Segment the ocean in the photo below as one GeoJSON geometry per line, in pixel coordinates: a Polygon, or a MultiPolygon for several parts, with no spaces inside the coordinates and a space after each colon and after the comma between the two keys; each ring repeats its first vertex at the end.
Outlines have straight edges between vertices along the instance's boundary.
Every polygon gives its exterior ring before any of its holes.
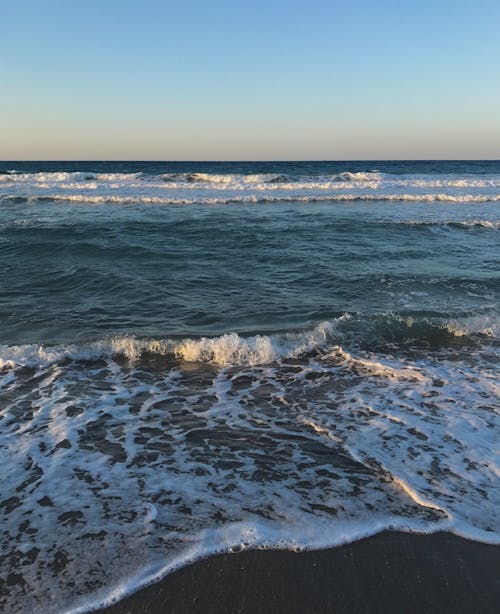
{"type": "Polygon", "coordinates": [[[500,544],[500,380],[500,161],[378,162],[0,162],[0,384],[1,542],[0,605],[10,612],[84,612],[108,604],[182,566],[214,553],[252,548],[309,549],[332,547],[389,529],[421,533],[447,531],[484,543],[500,544]]]}

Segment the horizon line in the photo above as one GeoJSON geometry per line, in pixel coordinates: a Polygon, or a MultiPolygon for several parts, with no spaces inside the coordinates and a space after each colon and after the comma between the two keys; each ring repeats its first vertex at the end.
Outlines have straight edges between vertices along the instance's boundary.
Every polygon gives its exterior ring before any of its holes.
{"type": "Polygon", "coordinates": [[[56,162],[126,162],[185,163],[205,163],[209,162],[220,163],[250,163],[281,162],[285,163],[302,162],[413,162],[500,162],[500,158],[350,158],[342,158],[322,159],[318,158],[290,159],[274,159],[270,158],[262,159],[168,159],[139,158],[137,159],[129,158],[111,158],[107,159],[93,158],[78,158],[22,159],[0,158],[0,163],[14,162],[34,162],[38,163],[45,162],[49,163],[56,162]]]}

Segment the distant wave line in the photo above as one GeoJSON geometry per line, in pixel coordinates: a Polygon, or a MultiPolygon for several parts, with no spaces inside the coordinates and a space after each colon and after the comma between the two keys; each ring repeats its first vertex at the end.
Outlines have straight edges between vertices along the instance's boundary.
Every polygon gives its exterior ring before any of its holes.
{"type": "Polygon", "coordinates": [[[30,195],[12,194],[0,195],[0,200],[15,202],[42,202],[59,201],[98,204],[112,203],[121,204],[164,204],[179,205],[202,204],[244,204],[300,202],[306,203],[323,202],[430,202],[475,203],[500,202],[500,194],[469,194],[455,195],[443,193],[431,194],[393,194],[373,193],[366,194],[282,195],[247,194],[239,196],[235,195],[224,197],[195,197],[191,198],[138,195],[126,195],[62,194],[30,195]]]}

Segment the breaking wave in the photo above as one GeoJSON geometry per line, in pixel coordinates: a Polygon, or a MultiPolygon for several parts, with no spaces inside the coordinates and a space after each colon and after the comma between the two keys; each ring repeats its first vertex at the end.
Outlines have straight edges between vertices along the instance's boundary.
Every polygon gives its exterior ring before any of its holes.
{"type": "Polygon", "coordinates": [[[120,336],[80,345],[72,344],[54,346],[33,344],[14,346],[0,345],[0,369],[46,366],[66,361],[92,361],[119,356],[134,361],[149,355],[163,356],[168,360],[208,363],[223,367],[232,365],[247,366],[265,365],[280,360],[305,356],[317,351],[329,351],[343,342],[374,345],[389,343],[402,343],[435,347],[459,345],[471,342],[476,338],[493,339],[500,337],[500,316],[490,313],[445,320],[417,319],[392,315],[360,318],[347,313],[333,320],[322,322],[310,330],[269,335],[242,336],[234,332],[215,337],[172,339],[140,339],[133,336],[120,336]]]}
{"type": "Polygon", "coordinates": [[[174,173],[116,172],[112,173],[92,172],[20,172],[0,174],[0,200],[18,203],[46,199],[57,201],[98,203],[207,204],[291,202],[319,202],[323,201],[344,202],[366,201],[475,203],[498,202],[500,198],[500,175],[477,176],[437,175],[400,175],[373,171],[312,174],[273,173],[220,173],[188,172],[174,173]]]}
{"type": "MultiPolygon", "coordinates": [[[[24,551],[17,551],[25,581],[37,590],[10,592],[7,611],[51,611],[84,612],[106,605],[178,568],[210,554],[256,547],[299,549],[331,547],[386,530],[421,532],[449,531],[485,543],[499,544],[498,456],[495,451],[499,428],[497,364],[486,353],[417,351],[396,355],[340,345],[338,341],[360,321],[350,315],[298,334],[245,337],[232,334],[211,338],[157,341],[122,338],[81,346],[0,348],[2,359],[37,368],[0,372],[1,391],[10,400],[1,409],[3,427],[0,440],[5,478],[3,512],[5,530],[0,539],[5,553],[23,543],[24,551]],[[146,360],[150,354],[192,361],[189,365],[146,360]],[[64,569],[47,583],[38,581],[56,562],[64,569]]],[[[436,325],[387,316],[373,320],[373,329],[398,326],[405,335],[429,338],[436,325]]],[[[451,338],[484,331],[484,320],[462,319],[437,326],[451,338]]]]}
{"type": "Polygon", "coordinates": [[[500,230],[500,221],[496,220],[477,220],[435,221],[413,220],[402,222],[402,223],[410,225],[421,226],[443,226],[451,228],[468,229],[480,228],[485,229],[500,230]]]}
{"type": "Polygon", "coordinates": [[[498,162],[464,163],[378,163],[0,163],[2,281],[0,367],[0,441],[3,578],[0,588],[0,607],[6,611],[81,612],[103,606],[185,564],[213,553],[252,547],[303,548],[330,547],[387,529],[426,532],[445,530],[490,544],[500,542],[499,384],[500,326],[497,233],[499,225],[500,177],[498,162]],[[317,202],[348,203],[343,206],[226,207],[141,207],[134,204],[317,202]],[[90,207],[92,203],[132,204],[128,207],[90,207]]]}
{"type": "Polygon", "coordinates": [[[305,195],[280,195],[272,194],[268,195],[254,194],[240,196],[235,194],[224,197],[211,197],[201,196],[192,198],[136,195],[121,195],[68,194],[49,194],[41,196],[30,196],[24,197],[12,195],[0,195],[0,200],[14,202],[46,202],[55,201],[100,204],[112,203],[119,204],[154,204],[177,205],[202,204],[211,205],[224,204],[253,204],[299,202],[305,203],[326,202],[422,202],[477,203],[500,202],[500,194],[487,196],[483,195],[466,194],[456,195],[442,193],[436,194],[386,194],[380,193],[355,195],[351,194],[305,195]]]}

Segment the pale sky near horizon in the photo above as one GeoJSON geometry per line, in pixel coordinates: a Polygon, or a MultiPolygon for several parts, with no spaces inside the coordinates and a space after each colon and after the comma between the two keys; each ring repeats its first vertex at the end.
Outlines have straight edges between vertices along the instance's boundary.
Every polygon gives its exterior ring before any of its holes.
{"type": "Polygon", "coordinates": [[[65,0],[0,0],[0,159],[134,159],[138,160],[395,159],[439,158],[462,159],[500,159],[500,2],[496,0],[384,0],[234,1],[88,0],[78,3],[65,0]]]}

